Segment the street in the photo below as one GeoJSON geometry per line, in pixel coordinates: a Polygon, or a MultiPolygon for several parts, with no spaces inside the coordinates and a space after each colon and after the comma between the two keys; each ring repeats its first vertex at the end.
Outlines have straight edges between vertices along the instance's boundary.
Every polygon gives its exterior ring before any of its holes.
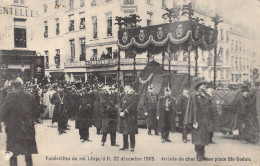
{"type": "MultiPolygon", "coordinates": [[[[208,157],[208,161],[197,161],[195,158],[194,144],[193,146],[190,141],[186,144],[182,142],[182,138],[180,133],[171,133],[170,135],[171,143],[161,143],[160,136],[155,136],[152,130],[152,136],[148,136],[146,129],[139,128],[139,133],[136,137],[136,147],[134,152],[129,152],[131,150],[119,151],[119,149],[122,145],[122,134],[117,134],[117,144],[121,145],[117,147],[110,146],[110,136],[108,135],[106,144],[103,148],[101,145],[101,139],[102,135],[97,135],[94,127],[90,128],[90,138],[93,142],[87,142],[81,143],[79,137],[78,130],[75,129],[75,121],[69,121],[70,129],[66,134],[58,135],[57,124],[52,125],[50,120],[44,120],[42,124],[36,124],[36,138],[39,154],[33,156],[33,164],[36,166],[53,166],[60,165],[64,166],[97,165],[160,165],[164,166],[169,165],[181,165],[185,166],[190,165],[217,165],[239,165],[244,166],[248,165],[253,166],[260,166],[260,144],[255,145],[251,144],[242,144],[239,140],[233,139],[233,136],[225,135],[221,133],[214,133],[214,140],[215,144],[211,144],[206,147],[206,157],[208,157]]],[[[4,159],[4,155],[6,135],[3,127],[3,131],[0,135],[0,152],[1,150],[0,166],[8,166],[9,162],[4,159]]],[[[18,165],[21,166],[25,165],[24,156],[18,156],[18,165]]],[[[189,134],[188,138],[191,139],[189,134]]]]}

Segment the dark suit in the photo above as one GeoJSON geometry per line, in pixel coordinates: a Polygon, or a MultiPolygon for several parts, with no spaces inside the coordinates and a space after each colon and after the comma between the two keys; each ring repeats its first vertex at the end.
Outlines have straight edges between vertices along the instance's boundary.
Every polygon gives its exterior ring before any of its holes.
{"type": "Polygon", "coordinates": [[[182,94],[178,96],[176,103],[176,108],[178,113],[179,119],[179,125],[182,130],[182,138],[183,140],[187,140],[188,128],[188,126],[185,126],[183,123],[184,118],[187,106],[188,100],[188,96],[186,96],[182,94]]]}
{"type": "Polygon", "coordinates": [[[154,129],[156,134],[158,133],[158,121],[156,117],[157,112],[157,108],[158,100],[159,98],[157,93],[149,93],[147,96],[145,102],[146,100],[146,109],[148,110],[146,110],[148,114],[147,117],[147,124],[149,132],[151,132],[151,129],[154,129]]]}
{"type": "Polygon", "coordinates": [[[129,148],[128,137],[129,134],[130,136],[130,147],[133,148],[135,147],[135,134],[138,134],[137,117],[137,105],[139,100],[139,96],[137,93],[133,92],[132,94],[125,94],[121,102],[122,108],[121,112],[125,112],[125,116],[119,118],[118,131],[118,132],[123,134],[123,144],[124,142],[123,148],[129,148]]]}
{"type": "Polygon", "coordinates": [[[13,157],[10,160],[10,164],[13,165],[17,164],[17,155],[25,155],[27,165],[32,165],[32,161],[31,154],[38,154],[37,147],[35,137],[35,131],[34,124],[35,118],[38,113],[34,111],[37,110],[36,102],[35,97],[22,89],[18,89],[13,92],[8,94],[3,105],[0,110],[2,114],[2,118],[6,125],[7,143],[6,147],[6,151],[10,151],[13,153],[13,157]]]}

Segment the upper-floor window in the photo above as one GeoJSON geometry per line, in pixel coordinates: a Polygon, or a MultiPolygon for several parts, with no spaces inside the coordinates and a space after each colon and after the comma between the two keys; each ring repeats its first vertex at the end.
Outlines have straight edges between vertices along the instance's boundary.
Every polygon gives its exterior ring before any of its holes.
{"type": "Polygon", "coordinates": [[[162,0],[162,8],[165,8],[166,6],[165,0],[162,0]]]}
{"type": "Polygon", "coordinates": [[[86,51],[85,42],[85,38],[81,38],[79,39],[80,41],[80,61],[85,61],[86,59],[86,51]]]}
{"type": "Polygon", "coordinates": [[[231,44],[231,50],[232,52],[234,48],[232,47],[234,47],[233,44],[234,46],[234,41],[232,39],[231,44]]]}
{"type": "Polygon", "coordinates": [[[80,29],[85,29],[85,17],[81,18],[80,19],[80,29]]]}
{"type": "Polygon", "coordinates": [[[226,49],[226,63],[229,63],[229,49],[226,49]]]}
{"type": "Polygon", "coordinates": [[[69,0],[69,9],[71,9],[69,10],[74,9],[74,0],[69,0]]]}
{"type": "Polygon", "coordinates": [[[97,0],[92,0],[91,5],[91,6],[95,6],[97,4],[96,1],[97,0]]]}
{"type": "Polygon", "coordinates": [[[27,47],[26,44],[26,28],[14,28],[14,43],[15,47],[25,48],[27,47]]]}
{"type": "Polygon", "coordinates": [[[146,0],[147,3],[151,3],[151,0],[146,0]]]}
{"type": "Polygon", "coordinates": [[[134,0],[124,0],[124,5],[134,5],[134,0]]]}
{"type": "Polygon", "coordinates": [[[24,4],[24,0],[14,0],[14,3],[17,3],[24,4]]]}
{"type": "Polygon", "coordinates": [[[59,18],[57,18],[56,21],[56,35],[59,35],[60,33],[60,27],[59,18]]]}
{"type": "Polygon", "coordinates": [[[229,42],[229,31],[226,31],[226,42],[229,42]]]}
{"type": "Polygon", "coordinates": [[[93,31],[93,38],[98,38],[97,24],[97,17],[95,16],[92,17],[93,31]]]}
{"type": "Polygon", "coordinates": [[[72,40],[69,40],[70,44],[71,55],[71,59],[74,60],[75,58],[75,44],[74,39],[70,39],[72,40]]]}
{"type": "Polygon", "coordinates": [[[74,31],[74,15],[69,15],[69,31],[74,31]]]}
{"type": "Polygon", "coordinates": [[[44,21],[44,37],[48,37],[48,21],[44,21]]]}
{"type": "Polygon", "coordinates": [[[107,13],[106,16],[107,21],[106,19],[107,22],[107,36],[112,36],[113,35],[112,30],[112,13],[107,13]]]}
{"type": "Polygon", "coordinates": [[[220,35],[221,40],[224,40],[224,36],[223,29],[221,29],[220,33],[221,37],[220,35]]]}
{"type": "Polygon", "coordinates": [[[236,50],[237,52],[238,50],[238,42],[237,40],[235,44],[236,50]]]}
{"type": "Polygon", "coordinates": [[[45,56],[45,68],[47,68],[48,70],[49,66],[49,53],[47,49],[45,52],[44,50],[45,56]]]}
{"type": "Polygon", "coordinates": [[[44,4],[44,12],[46,13],[47,12],[47,8],[48,8],[47,4],[44,4]]]}
{"type": "Polygon", "coordinates": [[[80,7],[84,7],[85,5],[85,0],[80,0],[80,7]]]}
{"type": "Polygon", "coordinates": [[[54,58],[55,62],[57,68],[60,68],[60,49],[56,49],[55,52],[56,50],[56,54],[54,58]]]}

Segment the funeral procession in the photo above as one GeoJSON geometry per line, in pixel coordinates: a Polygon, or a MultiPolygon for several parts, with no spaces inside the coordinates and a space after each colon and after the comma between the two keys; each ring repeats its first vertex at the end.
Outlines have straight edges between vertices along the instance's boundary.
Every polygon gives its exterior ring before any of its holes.
{"type": "Polygon", "coordinates": [[[259,120],[260,108],[260,0],[0,0],[0,166],[51,166],[120,165],[133,166],[137,165],[165,166],[180,165],[184,166],[223,165],[260,166],[259,120]]]}

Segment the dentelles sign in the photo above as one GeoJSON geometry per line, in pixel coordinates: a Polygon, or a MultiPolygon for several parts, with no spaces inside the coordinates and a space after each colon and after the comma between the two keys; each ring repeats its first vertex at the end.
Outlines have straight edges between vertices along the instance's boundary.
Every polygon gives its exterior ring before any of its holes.
{"type": "Polygon", "coordinates": [[[15,16],[30,17],[37,17],[38,19],[39,15],[39,12],[35,10],[31,10],[26,8],[8,7],[4,7],[0,6],[0,15],[11,15],[15,16]]]}

